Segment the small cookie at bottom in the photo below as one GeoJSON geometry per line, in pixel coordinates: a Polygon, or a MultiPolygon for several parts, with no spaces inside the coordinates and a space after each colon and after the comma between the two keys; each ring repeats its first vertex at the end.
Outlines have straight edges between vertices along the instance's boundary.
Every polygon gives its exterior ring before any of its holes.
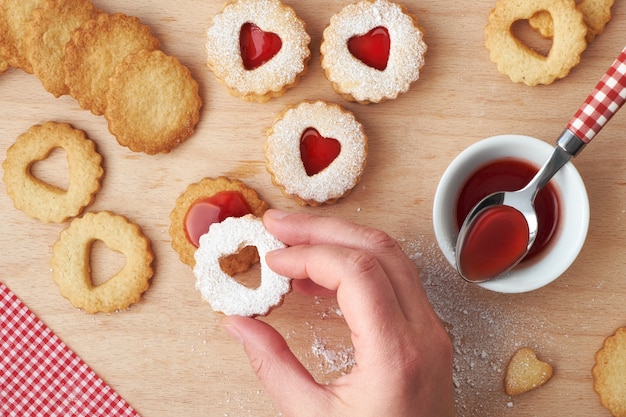
{"type": "Polygon", "coordinates": [[[195,255],[196,263],[194,269],[194,274],[197,278],[196,287],[214,310],[229,315],[253,316],[266,315],[270,309],[280,304],[284,295],[290,291],[291,287],[290,279],[275,273],[267,265],[265,261],[265,255],[270,251],[287,247],[286,245],[273,236],[265,229],[262,220],[251,215],[240,217],[230,217],[219,223],[212,225],[208,233],[200,237],[200,246],[195,255]],[[234,254],[243,248],[252,246],[257,248],[260,257],[261,267],[261,283],[258,288],[252,289],[236,281],[222,270],[219,259],[225,256],[234,254]]]}
{"type": "Polygon", "coordinates": [[[67,123],[46,122],[42,125],[33,126],[25,133],[19,136],[14,144],[8,148],[6,160],[2,164],[6,189],[16,208],[22,210],[31,217],[47,222],[62,222],[81,213],[84,208],[93,202],[95,193],[99,191],[101,186],[100,180],[104,173],[101,156],[97,153],[94,142],[88,139],[83,131],[75,129],[67,123]],[[62,148],[67,154],[70,180],[68,189],[64,190],[40,180],[31,174],[31,167],[35,163],[46,159],[55,148],[62,148]]]}
{"type": "MultiPolygon", "coordinates": [[[[193,267],[195,263],[194,254],[199,244],[200,236],[206,233],[212,224],[223,220],[228,217],[252,214],[257,217],[261,217],[268,207],[267,203],[261,199],[256,191],[240,181],[221,176],[217,178],[204,178],[200,182],[189,185],[184,193],[180,195],[176,201],[175,207],[170,214],[171,225],[169,231],[172,241],[172,247],[177,251],[182,262],[193,267]]],[[[231,257],[224,258],[222,267],[230,275],[245,271],[253,264],[259,261],[256,250],[247,248],[238,254],[231,257]]]]}
{"type": "Polygon", "coordinates": [[[596,352],[595,357],[595,364],[592,369],[592,373],[594,381],[593,385],[594,391],[598,394],[601,404],[611,412],[614,417],[626,417],[626,327],[622,327],[617,329],[614,335],[606,338],[601,349],[596,352]]]}
{"type": "Polygon", "coordinates": [[[89,313],[104,312],[112,312],[125,309],[130,305],[139,301],[142,295],[149,287],[149,281],[153,274],[152,262],[154,257],[149,240],[137,225],[122,216],[108,212],[86,213],[83,217],[74,219],[68,228],[61,232],[60,239],[53,245],[53,255],[51,260],[52,278],[58,286],[62,295],[76,307],[84,310],[89,313]],[[94,286],[91,279],[89,262],[91,247],[96,240],[101,240],[109,249],[122,253],[126,258],[126,263],[120,271],[104,283],[94,286]]]}
{"type": "Polygon", "coordinates": [[[510,361],[506,372],[504,384],[506,394],[512,396],[518,395],[543,385],[550,380],[553,374],[553,369],[551,365],[538,359],[535,352],[531,349],[526,347],[516,351],[510,361]]]}
{"type": "Polygon", "coordinates": [[[316,206],[323,204],[332,204],[349,193],[359,181],[366,164],[367,150],[367,137],[362,126],[351,113],[338,105],[319,101],[313,102],[305,101],[295,106],[290,106],[277,115],[273,125],[267,132],[267,138],[265,146],[266,168],[271,175],[273,183],[280,188],[284,195],[295,200],[300,204],[316,206]]]}
{"type": "Polygon", "coordinates": [[[110,79],[106,99],[107,103],[104,115],[108,123],[109,130],[116,138],[119,144],[137,152],[143,152],[148,154],[167,153],[192,135],[199,120],[202,101],[199,95],[199,87],[189,70],[174,57],[168,56],[159,50],[155,51],[142,50],[127,57],[116,66],[110,79]]]}

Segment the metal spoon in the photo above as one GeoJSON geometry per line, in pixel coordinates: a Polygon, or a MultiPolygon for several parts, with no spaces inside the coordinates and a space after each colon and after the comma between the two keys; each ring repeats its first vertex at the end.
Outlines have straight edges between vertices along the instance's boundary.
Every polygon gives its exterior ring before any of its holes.
{"type": "Polygon", "coordinates": [[[534,200],[538,193],[563,166],[580,152],[594,137],[626,101],[626,46],[570,121],[558,140],[551,156],[531,181],[521,190],[510,192],[496,192],[484,198],[470,211],[461,228],[456,242],[456,263],[457,269],[463,278],[472,282],[482,282],[498,277],[514,268],[526,255],[536,239],[538,228],[537,216],[534,206],[534,200]],[[488,238],[484,233],[491,233],[498,242],[493,246],[507,250],[489,271],[471,267],[467,255],[476,249],[468,245],[488,238]],[[518,230],[527,225],[528,241],[509,239],[508,230],[501,226],[507,223],[518,230]],[[505,223],[495,223],[488,218],[497,214],[506,219],[505,223]],[[502,210],[508,207],[515,209],[502,210]]]}

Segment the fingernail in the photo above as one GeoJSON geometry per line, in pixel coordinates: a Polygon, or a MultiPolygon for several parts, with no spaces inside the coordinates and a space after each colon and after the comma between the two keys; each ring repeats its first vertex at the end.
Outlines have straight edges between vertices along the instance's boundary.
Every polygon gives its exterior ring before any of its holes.
{"type": "Polygon", "coordinates": [[[276,209],[268,209],[265,214],[271,219],[274,220],[281,220],[288,216],[289,213],[276,209]]]}
{"type": "Polygon", "coordinates": [[[232,338],[234,340],[240,344],[243,345],[243,339],[240,334],[236,328],[229,324],[223,324],[222,327],[232,338]]]}

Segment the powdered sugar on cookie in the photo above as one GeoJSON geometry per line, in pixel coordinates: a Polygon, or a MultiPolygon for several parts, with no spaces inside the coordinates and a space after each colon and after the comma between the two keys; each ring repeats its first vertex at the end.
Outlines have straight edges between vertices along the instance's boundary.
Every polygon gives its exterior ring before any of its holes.
{"type": "Polygon", "coordinates": [[[308,45],[311,39],[305,30],[305,23],[297,17],[293,9],[276,0],[240,0],[226,5],[221,13],[214,16],[213,24],[207,31],[208,38],[206,46],[208,53],[208,65],[218,79],[224,83],[233,94],[252,100],[265,101],[275,95],[279,95],[296,82],[305,71],[310,52],[308,45]],[[240,42],[240,34],[242,26],[250,21],[266,32],[270,32],[279,36],[282,42],[282,46],[276,55],[261,66],[253,70],[245,69],[241,55],[240,42]]]}
{"type": "Polygon", "coordinates": [[[320,101],[312,102],[305,101],[294,107],[290,107],[277,116],[275,123],[269,131],[265,147],[266,167],[273,177],[274,183],[280,187],[287,196],[294,198],[300,203],[314,205],[333,202],[342,197],[358,183],[366,163],[367,147],[367,139],[362,126],[351,113],[339,106],[320,101]],[[303,132],[311,127],[316,129],[322,137],[337,139],[341,146],[341,151],[330,165],[315,175],[310,176],[306,173],[300,153],[300,142],[303,132]]]}
{"type": "Polygon", "coordinates": [[[419,78],[419,72],[423,65],[427,46],[423,40],[423,33],[417,25],[417,19],[406,12],[402,6],[385,0],[364,0],[347,6],[331,18],[329,26],[324,30],[323,41],[321,46],[322,64],[327,77],[332,83],[337,92],[359,102],[378,102],[397,97],[399,93],[406,92],[412,83],[419,78]],[[380,71],[365,64],[351,54],[348,48],[348,40],[355,36],[364,34],[377,27],[383,27],[388,30],[390,41],[388,63],[385,71],[380,71]]]}
{"type": "Polygon", "coordinates": [[[230,217],[221,222],[211,225],[209,232],[200,238],[200,246],[195,255],[195,261],[194,274],[197,278],[196,287],[214,310],[229,315],[254,316],[267,314],[271,308],[281,303],[283,296],[290,291],[290,279],[275,273],[268,267],[265,261],[265,256],[269,251],[282,248],[286,246],[267,231],[260,219],[251,215],[247,215],[239,218],[230,217]],[[247,246],[256,246],[259,255],[261,266],[261,285],[256,289],[251,289],[239,283],[220,268],[219,258],[236,253],[247,246]]]}

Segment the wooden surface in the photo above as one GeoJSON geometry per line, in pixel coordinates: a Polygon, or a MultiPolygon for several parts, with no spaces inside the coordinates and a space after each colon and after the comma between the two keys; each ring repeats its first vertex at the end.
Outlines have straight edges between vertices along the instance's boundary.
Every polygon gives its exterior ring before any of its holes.
{"type": "MultiPolygon", "coordinates": [[[[567,78],[548,86],[532,88],[516,84],[496,71],[483,44],[483,28],[494,0],[469,2],[425,0],[404,2],[419,17],[429,48],[421,78],[406,95],[392,102],[366,106],[344,102],[331,88],[318,64],[321,33],[332,15],[348,4],[349,0],[287,1],[307,23],[313,54],[308,74],[296,88],[266,104],[247,103],[228,94],[205,66],[205,31],[222,2],[187,0],[175,3],[159,0],[93,0],[105,12],[122,12],[140,17],[162,41],[162,49],[187,65],[200,84],[204,105],[195,136],[168,155],[147,156],[119,146],[108,132],[105,120],[82,109],[68,96],[57,99],[45,92],[37,78],[14,69],[0,76],[0,156],[28,127],[50,120],[70,122],[95,141],[104,159],[104,186],[89,211],[109,210],[125,215],[140,225],[152,242],[156,257],[153,284],[140,303],[121,313],[91,315],[73,308],[52,282],[49,264],[51,247],[66,224],[43,224],[15,209],[0,181],[0,211],[3,216],[0,237],[0,278],[108,383],[145,417],[176,416],[274,416],[279,415],[253,374],[243,352],[219,327],[219,318],[194,288],[194,276],[170,246],[169,215],[175,200],[188,185],[206,176],[226,175],[246,181],[273,207],[343,217],[388,231],[400,241],[419,269],[434,305],[450,329],[455,348],[455,376],[459,416],[609,415],[592,389],[591,367],[604,338],[626,323],[624,248],[626,244],[626,179],[624,141],[626,113],[619,113],[575,162],[587,185],[592,215],[587,241],[577,261],[561,278],[545,288],[526,294],[502,295],[465,284],[445,262],[434,241],[431,211],[435,188],[446,166],[462,149],[485,137],[505,133],[526,134],[552,143],[623,46],[626,38],[626,2],[616,0],[608,29],[587,48],[580,63],[567,78]],[[283,107],[304,99],[323,99],[343,104],[363,123],[370,140],[368,165],[362,181],[348,198],[328,207],[303,208],[284,198],[273,185],[263,163],[264,130],[283,107]],[[511,353],[521,345],[531,346],[556,368],[554,377],[546,386],[512,400],[503,394],[502,377],[511,353]]],[[[286,337],[295,352],[320,381],[328,381],[346,370],[351,354],[349,336],[335,301],[290,294],[282,307],[265,319],[286,337]]],[[[96,280],[103,280],[121,266],[124,258],[110,254],[103,245],[96,245],[92,261],[96,280]]],[[[41,178],[67,185],[63,152],[34,167],[41,178]]]]}

